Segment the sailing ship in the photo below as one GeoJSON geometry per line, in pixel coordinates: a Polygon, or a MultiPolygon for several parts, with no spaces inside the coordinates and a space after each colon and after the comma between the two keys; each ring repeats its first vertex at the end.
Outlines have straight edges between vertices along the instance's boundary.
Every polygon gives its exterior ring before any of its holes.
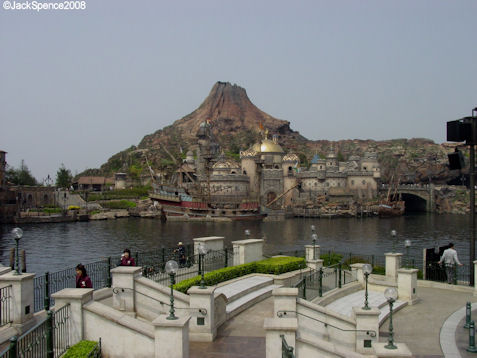
{"type": "MultiPolygon", "coordinates": [[[[398,184],[399,182],[399,177],[395,184],[396,185],[390,184],[388,190],[386,200],[381,202],[378,206],[378,215],[381,217],[391,217],[402,216],[405,211],[405,203],[397,193],[398,184]],[[391,195],[391,191],[394,187],[394,193],[395,194],[391,195]],[[398,198],[398,200],[394,199],[398,198]]],[[[391,180],[391,184],[393,181],[394,174],[391,180]]]]}

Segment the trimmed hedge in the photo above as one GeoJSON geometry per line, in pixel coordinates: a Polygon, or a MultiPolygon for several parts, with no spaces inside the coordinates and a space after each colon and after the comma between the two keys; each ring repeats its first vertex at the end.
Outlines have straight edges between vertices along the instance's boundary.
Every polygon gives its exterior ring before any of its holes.
{"type": "Polygon", "coordinates": [[[64,355],[62,355],[62,358],[86,358],[98,343],[99,342],[83,340],[72,346],[68,349],[64,355]]]}
{"type": "MultiPolygon", "coordinates": [[[[263,260],[235,266],[224,268],[207,273],[204,276],[205,284],[210,286],[252,273],[279,274],[296,270],[301,269],[306,267],[306,263],[304,258],[288,257],[276,257],[263,260]]],[[[198,276],[182,281],[174,286],[174,289],[184,293],[186,293],[190,287],[199,285],[201,280],[201,276],[198,276]]]]}
{"type": "Polygon", "coordinates": [[[114,209],[127,209],[136,207],[136,203],[126,200],[121,200],[119,201],[113,201],[105,202],[101,203],[101,206],[105,208],[114,209]]]}

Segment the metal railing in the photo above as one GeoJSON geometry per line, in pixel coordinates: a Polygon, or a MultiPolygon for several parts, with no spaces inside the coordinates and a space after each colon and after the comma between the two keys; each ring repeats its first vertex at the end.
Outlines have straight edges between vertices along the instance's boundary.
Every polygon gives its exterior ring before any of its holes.
{"type": "Polygon", "coordinates": [[[19,337],[15,336],[11,338],[9,347],[0,353],[0,358],[56,358],[61,356],[70,346],[70,305],[68,304],[57,310],[47,312],[47,318],[42,322],[32,328],[19,337]]]}
{"type": "Polygon", "coordinates": [[[371,337],[376,337],[377,332],[373,330],[353,329],[345,329],[320,320],[316,318],[307,315],[296,311],[285,310],[281,310],[277,312],[277,317],[281,318],[286,317],[287,317],[289,313],[302,316],[315,321],[323,324],[325,328],[330,327],[337,329],[343,332],[363,332],[367,335],[371,337]]]}
{"type": "Polygon", "coordinates": [[[12,285],[10,285],[0,289],[0,327],[1,327],[12,322],[11,317],[11,313],[12,291],[12,285]]]}
{"type": "Polygon", "coordinates": [[[282,344],[282,358],[295,358],[295,356],[293,352],[294,348],[289,346],[286,341],[284,334],[280,335],[282,344]]]}
{"type": "MultiPolygon", "coordinates": [[[[51,294],[59,291],[65,288],[72,288],[76,286],[76,276],[75,267],[71,267],[64,270],[51,273],[47,272],[43,275],[34,277],[34,311],[48,310],[54,304],[54,300],[51,298],[51,294]]],[[[84,265],[91,280],[94,289],[99,289],[111,286],[111,277],[110,270],[119,265],[120,259],[120,255],[112,256],[90,263],[84,265]]],[[[180,262],[179,254],[175,248],[162,248],[154,250],[140,253],[136,252],[133,256],[137,266],[149,267],[151,272],[159,272],[158,268],[163,267],[168,260],[173,259],[180,262]]],[[[186,245],[185,248],[186,255],[193,255],[193,245],[186,245]]],[[[195,262],[191,259],[192,264],[195,262]]]]}
{"type": "Polygon", "coordinates": [[[101,339],[100,337],[98,342],[89,353],[86,358],[100,358],[102,357],[101,346],[101,339]]]}
{"type": "Polygon", "coordinates": [[[440,265],[437,263],[429,263],[426,268],[426,280],[445,282],[449,284],[460,285],[469,285],[470,281],[470,272],[469,267],[466,263],[462,266],[454,265],[440,265]]]}
{"type": "MultiPolygon", "coordinates": [[[[209,272],[226,267],[233,263],[233,250],[227,248],[223,250],[211,251],[204,255],[202,262],[201,263],[199,255],[193,255],[186,257],[183,261],[179,261],[179,268],[175,276],[176,283],[191,278],[199,276],[203,269],[204,273],[209,272]]],[[[167,286],[169,283],[169,276],[165,271],[165,265],[166,261],[155,261],[157,262],[147,265],[143,265],[143,276],[148,278],[156,282],[167,286]]]]}
{"type": "Polygon", "coordinates": [[[353,277],[352,273],[342,268],[342,263],[331,266],[321,268],[317,270],[313,270],[305,274],[299,282],[295,286],[298,290],[299,297],[308,300],[312,300],[317,297],[322,297],[324,293],[325,293],[336,288],[341,288],[345,284],[357,280],[353,277]]]}

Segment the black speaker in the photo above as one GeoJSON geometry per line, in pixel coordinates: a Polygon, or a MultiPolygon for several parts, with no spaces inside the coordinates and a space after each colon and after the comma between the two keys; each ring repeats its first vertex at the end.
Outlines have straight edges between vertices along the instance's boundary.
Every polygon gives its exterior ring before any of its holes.
{"type": "Polygon", "coordinates": [[[453,153],[448,154],[449,165],[449,169],[452,170],[458,170],[462,169],[465,165],[464,158],[462,154],[462,152],[458,151],[453,153]]]}
{"type": "Polygon", "coordinates": [[[471,122],[465,122],[461,120],[457,120],[453,121],[447,121],[447,141],[461,142],[466,141],[471,141],[472,139],[471,126],[471,122]]]}

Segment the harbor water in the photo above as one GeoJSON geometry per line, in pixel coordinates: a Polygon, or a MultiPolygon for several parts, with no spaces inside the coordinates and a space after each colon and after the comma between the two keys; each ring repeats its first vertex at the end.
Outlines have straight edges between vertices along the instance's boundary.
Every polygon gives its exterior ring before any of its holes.
{"type": "MultiPolygon", "coordinates": [[[[27,271],[41,274],[47,271],[54,272],[83,263],[93,262],[107,256],[120,254],[124,248],[130,248],[133,253],[164,247],[175,247],[180,240],[185,244],[191,244],[193,238],[208,236],[224,236],[226,245],[230,247],[232,241],[245,239],[244,230],[249,229],[251,233],[250,238],[264,239],[264,254],[271,254],[299,250],[303,250],[304,245],[312,243],[310,226],[315,225],[322,252],[333,251],[357,254],[382,255],[395,247],[397,251],[405,253],[404,240],[411,240],[410,256],[418,262],[422,261],[423,249],[446,245],[450,241],[454,242],[461,261],[467,264],[469,256],[469,220],[468,216],[425,214],[413,214],[400,217],[384,219],[376,218],[296,219],[274,222],[163,222],[153,219],[126,218],[114,220],[47,224],[33,224],[21,226],[25,233],[20,241],[20,249],[25,249],[27,258],[27,271]],[[390,234],[391,230],[397,230],[397,235],[394,241],[390,234]]],[[[14,226],[3,225],[0,232],[0,256],[2,265],[9,265],[10,249],[16,245],[10,233],[14,226]]]]}

